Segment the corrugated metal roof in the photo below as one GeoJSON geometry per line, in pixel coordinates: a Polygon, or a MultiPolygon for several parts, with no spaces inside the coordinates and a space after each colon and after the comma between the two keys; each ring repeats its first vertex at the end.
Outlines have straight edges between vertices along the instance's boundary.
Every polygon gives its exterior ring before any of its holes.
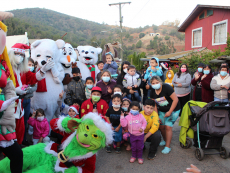
{"type": "Polygon", "coordinates": [[[204,5],[198,4],[186,19],[181,25],[178,29],[179,32],[185,32],[185,30],[192,21],[206,8],[215,8],[226,9],[230,9],[230,6],[224,6],[208,5],[204,5]]]}

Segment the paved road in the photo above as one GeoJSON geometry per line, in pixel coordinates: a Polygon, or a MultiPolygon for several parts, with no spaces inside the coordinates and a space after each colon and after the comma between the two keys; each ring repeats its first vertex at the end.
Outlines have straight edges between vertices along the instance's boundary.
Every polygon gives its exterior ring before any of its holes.
{"type": "MultiPolygon", "coordinates": [[[[174,124],[173,133],[172,146],[172,151],[167,155],[162,154],[161,151],[164,147],[159,147],[155,160],[147,161],[147,157],[149,145],[150,144],[146,145],[147,149],[143,154],[144,160],[144,165],[139,165],[137,161],[134,163],[128,163],[132,152],[126,151],[123,146],[121,154],[116,154],[113,149],[113,153],[108,153],[104,150],[102,150],[98,153],[96,167],[96,173],[180,173],[185,172],[185,169],[191,164],[198,166],[202,171],[202,173],[230,173],[230,158],[226,159],[222,159],[219,155],[206,155],[203,161],[198,161],[194,155],[195,148],[193,146],[189,149],[183,149],[180,147],[178,139],[180,131],[180,127],[178,125],[179,120],[174,124]]],[[[223,145],[230,151],[230,133],[224,139],[223,145]]]]}

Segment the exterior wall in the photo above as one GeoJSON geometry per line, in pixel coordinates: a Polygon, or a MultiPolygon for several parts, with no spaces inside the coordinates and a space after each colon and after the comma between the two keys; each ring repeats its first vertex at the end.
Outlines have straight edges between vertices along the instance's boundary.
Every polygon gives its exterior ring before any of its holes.
{"type": "Polygon", "coordinates": [[[220,9],[213,9],[213,15],[200,20],[198,20],[198,15],[193,21],[186,29],[185,32],[185,51],[194,49],[192,47],[192,30],[202,27],[202,46],[200,47],[206,47],[211,50],[214,49],[221,49],[221,51],[224,51],[227,44],[217,45],[212,45],[213,25],[213,23],[216,23],[225,20],[227,20],[227,31],[230,35],[230,10],[220,9]]]}

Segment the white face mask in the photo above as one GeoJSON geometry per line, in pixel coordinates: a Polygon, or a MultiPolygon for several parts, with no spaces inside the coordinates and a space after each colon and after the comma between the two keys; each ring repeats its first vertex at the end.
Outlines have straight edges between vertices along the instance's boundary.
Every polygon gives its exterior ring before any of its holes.
{"type": "Polygon", "coordinates": [[[116,105],[112,104],[113,107],[116,108],[120,108],[120,105],[116,105]]]}
{"type": "Polygon", "coordinates": [[[23,62],[24,58],[20,55],[15,55],[15,62],[18,66],[19,65],[23,62]]]}
{"type": "Polygon", "coordinates": [[[124,71],[123,72],[127,73],[127,68],[122,70],[124,71]]]}
{"type": "Polygon", "coordinates": [[[43,121],[44,120],[44,116],[40,117],[37,117],[38,122],[39,121],[43,121]]]}
{"type": "Polygon", "coordinates": [[[114,96],[116,94],[122,95],[122,93],[120,92],[114,92],[114,96]]]}
{"type": "Polygon", "coordinates": [[[171,78],[173,76],[170,74],[168,74],[168,77],[171,78]]]}

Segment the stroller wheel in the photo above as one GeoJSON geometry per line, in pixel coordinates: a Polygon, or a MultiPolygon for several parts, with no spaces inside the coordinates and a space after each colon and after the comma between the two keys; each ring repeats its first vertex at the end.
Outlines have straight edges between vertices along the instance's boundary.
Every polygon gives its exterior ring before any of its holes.
{"type": "Polygon", "coordinates": [[[221,147],[220,150],[220,157],[224,159],[227,159],[229,157],[229,153],[227,149],[225,147],[221,147]]]}
{"type": "Polygon", "coordinates": [[[188,138],[186,138],[186,145],[184,146],[180,141],[180,144],[181,148],[186,149],[190,148],[192,145],[192,141],[188,138]]]}
{"type": "Polygon", "coordinates": [[[197,148],[195,151],[195,155],[196,159],[200,160],[199,161],[203,160],[204,156],[204,152],[201,148],[197,148]]]}

